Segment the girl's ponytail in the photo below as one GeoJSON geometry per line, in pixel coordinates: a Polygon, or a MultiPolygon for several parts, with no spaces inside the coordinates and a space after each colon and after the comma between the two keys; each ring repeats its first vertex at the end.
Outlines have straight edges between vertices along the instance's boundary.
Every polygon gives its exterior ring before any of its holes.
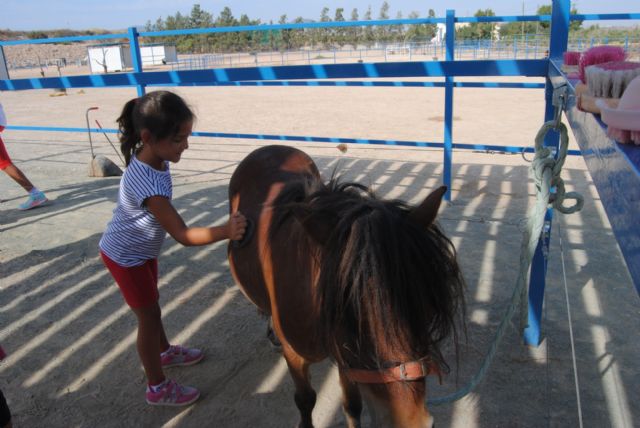
{"type": "Polygon", "coordinates": [[[178,133],[181,125],[187,121],[193,121],[194,114],[181,97],[171,92],[165,91],[153,91],[139,98],[132,99],[126,103],[117,122],[119,126],[119,137],[121,144],[121,150],[125,158],[126,165],[128,166],[132,158],[141,145],[141,132],[146,129],[155,140],[163,139],[178,133]]]}
{"type": "Polygon", "coordinates": [[[126,103],[119,118],[117,120],[119,127],[119,137],[121,144],[121,151],[125,159],[126,166],[128,166],[133,155],[140,140],[140,137],[134,123],[133,115],[138,99],[134,98],[126,103]]]}

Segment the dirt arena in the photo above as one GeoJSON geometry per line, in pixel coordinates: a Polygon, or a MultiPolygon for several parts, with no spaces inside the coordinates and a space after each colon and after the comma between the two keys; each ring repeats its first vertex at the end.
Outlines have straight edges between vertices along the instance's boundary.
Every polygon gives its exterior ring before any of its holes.
{"type": "MultiPolygon", "coordinates": [[[[168,369],[169,377],[202,389],[202,399],[187,409],[149,407],[144,401],[145,378],[135,350],[136,322],[98,256],[97,243],[115,207],[119,178],[88,178],[90,151],[87,133],[22,132],[6,130],[2,136],[13,160],[52,201],[49,205],[23,213],[14,209],[25,195],[6,175],[0,176],[0,343],[10,356],[0,364],[0,385],[14,414],[14,427],[288,427],[297,424],[298,414],[293,401],[293,385],[282,358],[265,339],[265,322],[235,285],[226,260],[226,243],[186,249],[168,237],[160,257],[160,290],[165,326],[171,341],[205,348],[206,360],[193,367],[168,369]]],[[[633,398],[640,396],[639,344],[635,337],[640,327],[640,303],[585,164],[579,156],[568,159],[563,171],[567,189],[582,192],[586,203],[582,213],[555,216],[549,260],[541,347],[525,347],[515,325],[509,330],[483,383],[473,393],[458,402],[431,408],[438,427],[578,427],[580,409],[586,427],[631,427],[640,424],[640,409],[633,398]],[[579,380],[580,406],[576,395],[562,266],[565,265],[579,380]]],[[[429,397],[441,397],[466,384],[479,367],[508,304],[516,278],[523,220],[534,200],[534,188],[528,176],[528,163],[520,156],[456,150],[454,157],[453,201],[441,208],[439,221],[457,247],[467,285],[468,337],[461,347],[461,362],[441,384],[429,378],[429,397]]],[[[196,131],[431,141],[443,141],[444,90],[430,88],[268,87],[176,88],[196,110],[196,131]]],[[[384,146],[351,145],[343,155],[333,144],[295,144],[313,157],[326,177],[337,168],[345,178],[373,186],[380,195],[416,203],[442,181],[442,151],[384,146]]],[[[544,95],[541,89],[456,89],[453,140],[459,143],[529,146],[543,121],[544,95]]],[[[269,141],[193,138],[181,161],[173,167],[175,205],[189,225],[221,224],[227,216],[227,183],[238,162],[251,151],[269,141]]],[[[89,116],[111,129],[122,105],[136,93],[134,88],[68,90],[68,95],[54,97],[51,90],[0,93],[10,125],[84,127],[87,108],[100,107],[89,116]]],[[[328,361],[311,368],[318,399],[313,418],[317,427],[344,427],[336,368],[328,361]]],[[[120,162],[102,134],[93,134],[94,151],[120,162]]]]}

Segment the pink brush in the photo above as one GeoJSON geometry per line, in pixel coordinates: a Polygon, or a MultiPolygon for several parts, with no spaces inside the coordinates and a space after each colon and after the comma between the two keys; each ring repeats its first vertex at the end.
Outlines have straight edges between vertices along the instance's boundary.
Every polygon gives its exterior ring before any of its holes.
{"type": "Polygon", "coordinates": [[[601,64],[593,65],[586,67],[585,72],[589,92],[593,97],[612,98],[620,98],[623,94],[626,88],[634,78],[640,75],[640,62],[620,61],[614,61],[601,64]]]}
{"type": "Polygon", "coordinates": [[[627,87],[619,103],[617,108],[611,108],[603,99],[595,102],[601,110],[601,117],[604,123],[608,125],[607,134],[611,137],[622,143],[627,143],[632,142],[640,146],[640,77],[636,77],[627,87]]]}
{"type": "Polygon", "coordinates": [[[565,65],[571,66],[575,66],[579,65],[580,57],[581,57],[581,53],[576,51],[568,51],[563,54],[563,61],[565,65]]]}
{"type": "Polygon", "coordinates": [[[596,46],[585,51],[581,56],[579,62],[579,73],[580,79],[583,83],[587,83],[585,73],[585,69],[587,66],[614,61],[623,61],[626,57],[623,47],[615,46],[603,45],[605,46],[596,46]]]}

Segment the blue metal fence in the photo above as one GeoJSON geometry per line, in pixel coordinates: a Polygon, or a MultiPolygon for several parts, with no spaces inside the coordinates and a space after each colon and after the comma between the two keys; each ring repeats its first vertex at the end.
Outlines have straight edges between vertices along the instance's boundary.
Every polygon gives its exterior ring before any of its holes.
{"type": "MultiPolygon", "coordinates": [[[[195,135],[225,138],[249,138],[294,141],[315,141],[402,145],[422,147],[442,147],[444,154],[444,181],[450,188],[453,149],[523,151],[522,147],[477,146],[454,143],[453,127],[454,89],[470,87],[503,88],[507,87],[542,88],[540,84],[521,84],[474,82],[455,82],[457,76],[529,76],[546,78],[544,120],[553,119],[554,109],[552,104],[553,88],[559,86],[571,86],[557,69],[556,64],[568,48],[568,30],[570,20],[605,20],[640,19],[640,13],[569,16],[570,0],[553,0],[552,15],[471,17],[456,17],[454,11],[448,10],[445,18],[429,18],[348,22],[331,22],[195,29],[154,32],[139,32],[133,27],[124,34],[117,34],[37,40],[2,41],[0,47],[32,43],[55,43],[88,40],[126,39],[131,47],[134,71],[128,73],[41,78],[0,80],[0,90],[27,90],[31,89],[136,86],[141,95],[147,86],[197,86],[201,85],[274,86],[302,85],[315,86],[422,86],[445,87],[444,142],[423,142],[352,139],[321,137],[200,132],[195,135]],[[312,28],[446,23],[445,61],[367,62],[351,64],[309,64],[305,65],[234,68],[214,68],[144,72],[140,58],[139,37],[160,37],[196,34],[312,28]],[[527,50],[521,57],[518,42],[505,48],[514,59],[481,60],[482,45],[455,44],[455,23],[506,22],[522,22],[526,21],[551,21],[550,41],[543,49],[549,52],[549,59],[530,59],[527,50]],[[376,78],[441,77],[443,82],[376,81],[376,78]],[[474,58],[464,61],[456,60],[456,49],[469,51],[474,58]],[[334,80],[354,78],[366,80],[362,81],[334,80]]],[[[613,200],[614,187],[606,173],[607,165],[619,163],[630,172],[624,175],[625,187],[633,186],[640,191],[640,154],[635,157],[608,140],[611,147],[602,142],[602,125],[571,110],[571,122],[583,150],[592,148],[589,143],[591,137],[607,147],[606,156],[615,158],[615,162],[588,161],[588,165],[604,178],[593,179],[598,187],[609,194],[603,200],[605,207],[621,205],[613,200]],[[597,125],[600,132],[589,129],[597,125]]],[[[549,235],[545,234],[535,255],[531,273],[529,327],[524,335],[528,343],[537,344],[540,339],[541,312],[545,278],[544,253],[549,244],[549,235]]],[[[610,218],[636,286],[640,290],[640,235],[630,215],[617,216],[610,213],[610,218]]],[[[9,126],[8,129],[39,131],[81,132],[76,128],[9,126]]],[[[624,207],[640,212],[640,196],[631,192],[624,207]]],[[[558,149],[558,135],[550,132],[545,139],[545,145],[558,149]]],[[[551,225],[552,215],[551,210],[547,214],[547,225],[551,225]]],[[[537,42],[533,58],[539,58],[537,42]]],[[[450,200],[450,190],[445,197],[450,200]]],[[[593,158],[603,160],[603,156],[593,158]]]]}

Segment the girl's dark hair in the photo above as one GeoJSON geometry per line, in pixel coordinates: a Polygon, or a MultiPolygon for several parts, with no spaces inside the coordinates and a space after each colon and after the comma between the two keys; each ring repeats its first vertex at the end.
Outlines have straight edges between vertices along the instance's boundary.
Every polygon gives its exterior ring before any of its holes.
{"type": "Polygon", "coordinates": [[[120,116],[117,120],[119,127],[119,137],[121,144],[121,151],[124,155],[127,166],[129,165],[131,158],[136,151],[141,140],[141,131],[146,128],[155,139],[163,139],[175,135],[179,132],[181,125],[190,120],[194,120],[194,114],[181,97],[169,91],[153,91],[141,97],[130,100],[125,105],[120,116]]]}

